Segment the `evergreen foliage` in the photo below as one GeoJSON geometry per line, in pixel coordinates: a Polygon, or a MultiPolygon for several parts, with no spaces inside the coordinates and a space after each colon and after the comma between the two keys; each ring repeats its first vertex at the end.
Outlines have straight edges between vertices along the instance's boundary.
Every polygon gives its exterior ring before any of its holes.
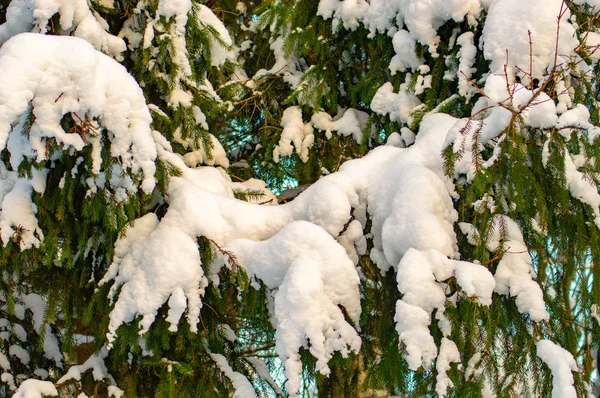
{"type": "MultiPolygon", "coordinates": [[[[358,353],[347,347],[331,349],[328,376],[313,351],[314,341],[304,341],[299,356],[303,364],[300,394],[328,397],[435,396],[468,397],[557,396],[553,370],[540,358],[538,341],[549,340],[571,353],[579,370],[572,373],[576,397],[597,394],[597,359],[600,342],[600,211],[577,186],[587,184],[598,197],[600,154],[598,92],[600,20],[592,1],[564,1],[579,44],[571,54],[557,54],[542,76],[535,76],[533,69],[492,74],[490,57],[482,50],[489,4],[475,15],[439,20],[437,51],[421,40],[412,40],[418,65],[392,68],[400,51],[393,38],[398,28],[374,29],[363,19],[345,18],[341,10],[351,0],[191,1],[188,14],[177,14],[185,0],[62,0],[66,4],[87,6],[107,35],[125,46],[117,52],[92,44],[121,64],[140,86],[152,117],[151,130],[158,149],[154,190],[142,190],[146,173],[112,151],[113,133],[105,118],[70,111],[61,116],[60,126],[66,133],[79,135],[85,144],[78,150],[51,136],[44,140],[46,153],[16,161],[9,144],[0,153],[0,180],[1,204],[13,186],[45,172],[45,189],[28,186],[39,231],[30,231],[28,225],[2,224],[13,229],[0,250],[0,396],[11,396],[26,379],[47,379],[55,385],[60,396],[191,397],[246,396],[248,382],[257,396],[289,396],[286,380],[274,312],[277,291],[240,260],[236,251],[214,237],[195,234],[202,276],[198,288],[202,303],[196,332],[189,317],[170,322],[173,305],[164,301],[150,325],[140,311],[120,324],[111,342],[112,311],[126,286],[110,275],[113,263],[124,258],[119,246],[150,212],[164,221],[176,198],[170,188],[193,170],[202,170],[206,182],[217,168],[233,198],[265,207],[294,201],[301,191],[339,170],[346,161],[381,154],[371,151],[381,146],[411,147],[433,115],[444,114],[455,117],[441,153],[443,172],[458,219],[451,222],[460,259],[484,267],[493,275],[521,255],[530,255],[533,279],[541,291],[548,318],[524,309],[514,290],[496,291],[489,306],[468,293],[457,273],[436,282],[443,287],[447,304],[430,310],[428,329],[437,348],[451,340],[461,356],[441,371],[441,355],[415,370],[407,359],[407,347],[398,334],[397,304],[410,295],[399,290],[398,264],[388,264],[387,273],[374,253],[383,251],[371,208],[353,206],[343,227],[333,238],[342,243],[359,220],[365,237],[365,250],[359,250],[359,238],[348,240],[358,270],[361,313],[357,324],[343,304],[334,304],[362,339],[358,353]],[[532,108],[546,101],[569,110],[586,109],[590,117],[535,125],[532,108]],[[311,131],[298,143],[284,136],[292,109],[299,112],[301,124],[311,131]],[[391,90],[384,103],[403,93],[407,96],[395,115],[373,105],[388,84],[391,90]],[[485,132],[483,120],[499,109],[509,116],[495,136],[485,132]],[[463,32],[473,33],[472,73],[462,70],[466,45],[455,44],[463,32]],[[337,121],[353,113],[355,130],[326,128],[320,120],[337,121]],[[506,100],[493,102],[490,76],[501,79],[506,100]],[[131,190],[110,181],[131,178],[131,190]],[[324,3],[340,6],[325,18],[324,3]],[[526,90],[532,94],[523,102],[512,101],[526,90]],[[446,373],[447,392],[438,392],[446,373]]],[[[11,121],[10,133],[33,138],[36,120],[34,101],[30,100],[26,111],[11,121]]],[[[83,37],[76,25],[65,28],[65,7],[50,14],[45,35],[83,37]]],[[[6,43],[10,12],[0,3],[0,43],[6,43]]],[[[11,0],[8,4],[28,3],[33,9],[46,1],[11,0]]],[[[396,1],[407,9],[420,1],[396,1]]],[[[25,30],[40,33],[37,21],[25,30]]],[[[126,148],[135,157],[135,145],[126,148]]]]}

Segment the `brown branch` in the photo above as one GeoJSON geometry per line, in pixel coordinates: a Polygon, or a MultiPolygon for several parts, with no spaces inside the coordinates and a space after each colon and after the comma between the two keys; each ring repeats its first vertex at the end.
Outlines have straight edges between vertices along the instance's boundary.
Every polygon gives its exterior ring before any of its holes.
{"type": "Polygon", "coordinates": [[[237,261],[237,259],[233,253],[229,251],[225,250],[215,241],[209,238],[205,238],[214,245],[221,254],[227,257],[229,261],[233,266],[237,268],[241,268],[241,267],[237,261]]]}

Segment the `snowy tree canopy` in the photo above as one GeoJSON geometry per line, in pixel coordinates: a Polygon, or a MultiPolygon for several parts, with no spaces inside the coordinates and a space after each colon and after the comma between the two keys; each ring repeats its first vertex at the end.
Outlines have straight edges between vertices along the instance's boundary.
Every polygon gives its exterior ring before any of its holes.
{"type": "Polygon", "coordinates": [[[265,2],[218,0],[11,0],[0,6],[0,397],[154,397],[221,396],[426,397],[597,396],[600,335],[600,122],[599,106],[600,0],[282,0],[265,2]]]}

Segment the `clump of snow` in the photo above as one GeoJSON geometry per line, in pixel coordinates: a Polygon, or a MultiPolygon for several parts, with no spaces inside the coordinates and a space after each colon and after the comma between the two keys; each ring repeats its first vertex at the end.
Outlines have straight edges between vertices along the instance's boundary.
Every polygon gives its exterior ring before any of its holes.
{"type": "Polygon", "coordinates": [[[23,365],[28,365],[30,361],[30,356],[28,352],[20,346],[15,344],[14,344],[10,346],[8,351],[9,355],[17,357],[23,365]]]}
{"type": "Polygon", "coordinates": [[[590,114],[586,106],[582,104],[578,104],[571,109],[564,111],[560,117],[556,126],[558,131],[567,141],[571,139],[571,137],[574,132],[578,133],[580,137],[587,139],[591,144],[600,134],[600,128],[594,125],[589,122],[590,114]],[[583,136],[581,133],[582,130],[587,130],[587,137],[583,136]]]}
{"type": "Polygon", "coordinates": [[[439,397],[445,397],[447,394],[447,388],[455,386],[447,375],[451,363],[460,363],[461,359],[459,351],[454,342],[444,337],[442,340],[440,347],[440,351],[436,363],[436,369],[438,373],[436,379],[436,392],[439,397]]]}
{"type": "Polygon", "coordinates": [[[480,98],[477,103],[474,117],[460,119],[450,130],[446,139],[445,146],[453,145],[453,152],[460,155],[454,164],[455,176],[466,175],[468,183],[472,181],[479,165],[484,169],[492,166],[497,159],[505,139],[504,131],[514,122],[515,114],[528,127],[544,129],[554,127],[559,119],[555,103],[546,93],[536,90],[532,91],[518,83],[510,83],[506,75],[493,74],[487,77],[484,91],[485,97],[480,98]],[[480,153],[486,146],[492,149],[493,155],[484,163],[480,157],[480,153]]]}
{"type": "Polygon", "coordinates": [[[48,359],[53,360],[57,366],[62,368],[62,362],[63,356],[59,346],[57,338],[53,333],[50,325],[44,322],[44,318],[47,305],[46,300],[41,296],[35,293],[31,293],[20,297],[25,305],[32,313],[33,326],[38,334],[43,336],[43,344],[44,356],[48,359]]]}
{"type": "Polygon", "coordinates": [[[110,385],[107,387],[108,397],[121,398],[125,395],[124,391],[119,388],[115,385],[110,385]]]}
{"type": "Polygon", "coordinates": [[[579,42],[575,34],[575,29],[568,21],[570,14],[567,6],[563,0],[532,0],[525,2],[517,0],[492,1],[483,31],[484,53],[485,58],[491,61],[490,69],[492,73],[502,73],[505,65],[511,72],[520,75],[525,83],[530,82],[530,77],[535,79],[543,77],[548,66],[552,67],[554,61],[557,33],[558,29],[558,57],[563,54],[571,54],[579,42]],[[518,10],[518,19],[514,21],[515,15],[515,10],[518,10]],[[558,16],[564,12],[559,25],[558,16]],[[531,50],[528,31],[531,31],[531,50]],[[530,59],[533,63],[530,71],[530,59]],[[505,23],[512,20],[515,23],[505,23]]]}
{"type": "Polygon", "coordinates": [[[158,14],[163,16],[168,19],[174,16],[175,20],[175,24],[176,28],[179,33],[184,33],[186,22],[187,24],[187,14],[191,11],[192,5],[190,0],[159,0],[158,5],[158,14]]]}
{"type": "Polygon", "coordinates": [[[366,126],[369,116],[367,113],[351,108],[345,110],[342,109],[334,119],[327,112],[317,112],[312,116],[311,121],[314,128],[325,131],[327,139],[332,136],[331,132],[336,132],[342,136],[352,136],[356,142],[360,144],[362,141],[362,133],[366,126]]]}
{"type": "Polygon", "coordinates": [[[360,221],[354,219],[348,226],[345,232],[338,237],[337,240],[346,250],[349,257],[355,265],[358,265],[359,257],[367,253],[367,242],[363,232],[363,227],[360,221]]]}
{"type": "Polygon", "coordinates": [[[109,350],[104,346],[99,353],[91,355],[82,365],[74,365],[70,367],[66,374],[61,377],[57,382],[58,385],[62,384],[70,380],[80,381],[82,374],[90,370],[91,369],[94,380],[99,381],[107,380],[112,385],[116,385],[114,378],[109,373],[104,361],[107,358],[109,350]]]}
{"type": "Polygon", "coordinates": [[[299,390],[301,382],[299,375],[303,371],[298,349],[309,346],[310,353],[317,359],[316,369],[323,374],[329,374],[328,362],[337,350],[345,357],[352,351],[358,352],[362,342],[355,329],[347,323],[339,306],[343,306],[356,324],[360,314],[359,277],[345,250],[324,229],[305,221],[297,221],[288,225],[272,238],[261,242],[239,239],[232,242],[224,248],[234,253],[237,259],[251,277],[255,275],[274,291],[274,309],[276,325],[276,351],[284,363],[288,391],[293,395],[299,390]]]}
{"type": "Polygon", "coordinates": [[[91,11],[86,0],[14,0],[9,3],[6,13],[6,22],[0,26],[0,46],[12,37],[21,33],[32,31],[36,33],[46,33],[48,29],[48,23],[54,14],[59,14],[62,34],[67,35],[72,34],[89,42],[94,48],[118,59],[122,58],[121,53],[126,50],[125,42],[120,38],[107,33],[108,25],[97,13],[91,11]]]}
{"type": "MultiPolygon", "coordinates": [[[[124,68],[112,59],[96,51],[90,44],[79,38],[22,33],[7,41],[0,49],[0,147],[8,147],[15,155],[11,160],[11,166],[16,170],[24,159],[40,162],[48,159],[47,145],[53,140],[64,148],[80,151],[87,145],[94,147],[90,172],[97,177],[89,180],[90,189],[102,188],[107,183],[120,202],[136,191],[137,187],[128,174],[142,178],[141,189],[148,194],[153,190],[156,152],[150,129],[151,118],[141,89],[124,68]],[[99,128],[108,130],[110,153],[118,162],[110,164],[114,176],[107,182],[100,155],[99,128]],[[61,126],[61,118],[70,113],[83,132],[65,132],[61,126]],[[28,133],[24,135],[28,116],[32,119],[28,133]],[[84,120],[89,120],[87,127],[84,120]]],[[[15,174],[1,168],[3,197],[1,218],[3,243],[7,243],[10,238],[18,239],[22,248],[36,247],[43,238],[35,217],[36,209],[30,198],[32,190],[44,193],[47,169],[34,172],[32,179],[16,178],[15,174]],[[23,231],[17,231],[19,225],[24,227],[23,231]]]]}
{"type": "Polygon", "coordinates": [[[333,18],[333,24],[334,30],[340,22],[341,22],[345,28],[353,30],[357,28],[360,20],[368,9],[369,5],[366,1],[362,0],[355,1],[325,0],[321,0],[318,7],[317,14],[321,16],[325,19],[333,18]]]}
{"type": "Polygon", "coordinates": [[[27,379],[22,382],[19,387],[12,396],[14,398],[41,398],[44,396],[59,396],[58,392],[54,384],[48,381],[44,381],[33,379],[27,379]]]}
{"type": "Polygon", "coordinates": [[[376,113],[382,115],[389,115],[390,120],[400,123],[408,123],[410,114],[413,110],[421,104],[420,100],[415,96],[405,92],[401,89],[399,93],[394,93],[392,84],[388,82],[379,88],[372,100],[371,105],[371,109],[376,113]]]}
{"type": "Polygon", "coordinates": [[[266,187],[266,182],[262,180],[252,178],[242,182],[232,182],[231,185],[234,192],[248,195],[246,201],[263,205],[276,205],[278,200],[276,195],[266,187]]]}
{"type": "Polygon", "coordinates": [[[483,367],[479,367],[481,360],[481,353],[482,352],[478,351],[472,355],[468,362],[464,373],[465,375],[465,380],[468,381],[473,377],[479,377],[483,371],[483,367]]]}
{"type": "Polygon", "coordinates": [[[233,41],[229,34],[229,31],[212,11],[211,9],[202,4],[198,5],[197,19],[200,23],[200,25],[210,27],[218,33],[219,37],[218,40],[212,36],[210,49],[211,53],[211,64],[214,66],[220,66],[227,60],[234,60],[234,55],[230,48],[233,43],[233,41]]]}
{"type": "Polygon", "coordinates": [[[33,190],[29,181],[24,179],[14,182],[16,173],[7,172],[8,178],[3,181],[3,185],[12,185],[9,192],[3,196],[0,217],[0,236],[5,245],[13,239],[18,242],[21,249],[27,249],[33,247],[38,247],[40,243],[44,238],[44,234],[39,227],[36,216],[37,210],[37,206],[32,202],[31,197],[33,190]]]}
{"type": "Polygon", "coordinates": [[[473,32],[466,32],[457,37],[457,44],[461,47],[458,53],[459,61],[458,71],[459,94],[469,99],[474,94],[476,90],[472,83],[469,81],[472,75],[476,71],[473,66],[475,62],[475,58],[477,54],[477,49],[474,44],[474,36],[473,32]]]}
{"type": "Polygon", "coordinates": [[[222,166],[226,168],[229,167],[229,161],[226,153],[219,141],[214,135],[207,133],[210,139],[211,144],[211,148],[205,148],[205,143],[199,139],[197,143],[193,138],[183,139],[181,136],[180,128],[177,128],[174,133],[173,141],[181,144],[186,149],[193,149],[184,155],[183,159],[188,167],[194,167],[199,164],[214,165],[222,166]]]}
{"type": "Polygon", "coordinates": [[[2,382],[6,383],[10,391],[14,391],[17,389],[14,378],[12,374],[7,372],[5,372],[1,374],[0,379],[2,382]]]}
{"type": "Polygon", "coordinates": [[[183,231],[169,224],[168,220],[159,225],[158,220],[152,212],[138,220],[115,245],[115,255],[112,263],[104,278],[100,281],[101,285],[114,278],[115,282],[111,288],[111,296],[121,287],[119,295],[110,316],[108,339],[109,343],[113,343],[118,326],[131,321],[138,314],[143,316],[140,326],[140,334],[145,333],[153,322],[159,307],[169,298],[170,311],[167,319],[171,324],[171,330],[177,330],[177,323],[186,306],[185,300],[187,299],[188,321],[192,330],[196,331],[201,304],[200,297],[207,283],[201,268],[197,242],[183,231]]]}
{"type": "Polygon", "coordinates": [[[600,197],[597,188],[594,184],[584,177],[584,174],[577,170],[572,157],[569,153],[565,153],[565,175],[567,180],[567,184],[570,192],[573,197],[590,206],[595,216],[595,224],[600,228],[600,197]]]}
{"type": "Polygon", "coordinates": [[[398,72],[403,72],[409,69],[415,71],[424,61],[418,58],[415,51],[416,40],[408,31],[400,29],[394,34],[392,42],[396,53],[392,58],[390,62],[389,68],[392,74],[392,75],[398,72]]]}
{"type": "Polygon", "coordinates": [[[397,323],[397,328],[401,343],[405,345],[407,353],[406,359],[410,369],[415,370],[422,366],[428,368],[437,355],[437,348],[428,328],[431,321],[431,315],[434,309],[443,312],[446,301],[443,285],[439,284],[455,275],[459,284],[467,295],[477,297],[479,302],[484,305],[490,305],[492,301],[491,297],[495,284],[493,276],[482,265],[451,260],[437,250],[421,251],[411,248],[404,254],[398,266],[397,278],[399,291],[404,295],[397,303],[395,319],[397,323]]]}
{"type": "Polygon", "coordinates": [[[300,70],[299,61],[293,54],[286,55],[284,49],[284,38],[277,38],[270,44],[270,48],[273,52],[275,59],[275,63],[269,70],[261,69],[256,72],[252,79],[254,80],[258,80],[267,75],[277,75],[282,76],[284,81],[288,83],[293,88],[297,88],[300,84],[303,74],[304,73],[300,70]]]}
{"type": "Polygon", "coordinates": [[[508,82],[509,77],[502,74],[494,74],[487,77],[484,92],[486,96],[487,107],[491,109],[482,122],[481,139],[484,144],[496,137],[508,127],[514,112],[518,113],[526,125],[536,128],[546,128],[553,127],[558,120],[556,108],[553,100],[546,93],[530,90],[518,83],[513,84],[508,82]]]}
{"type": "MultiPolygon", "coordinates": [[[[515,221],[506,216],[498,215],[493,218],[491,226],[492,230],[488,235],[488,239],[486,243],[487,249],[493,252],[501,250],[502,256],[494,276],[496,280],[495,292],[506,295],[516,296],[516,303],[520,313],[528,313],[532,320],[537,322],[550,319],[546,308],[541,288],[533,279],[535,275],[532,260],[520,229],[515,221]],[[505,245],[500,248],[501,241],[505,245]]],[[[459,226],[462,232],[474,239],[475,230],[472,225],[460,222],[459,226]]]]}
{"type": "Polygon", "coordinates": [[[212,358],[223,373],[232,383],[235,391],[231,398],[247,398],[256,397],[256,394],[252,385],[245,376],[240,373],[233,370],[223,355],[214,353],[209,353],[210,357],[212,358]]]}
{"type": "Polygon", "coordinates": [[[540,340],[536,345],[538,357],[550,368],[553,378],[552,398],[576,398],[577,394],[574,386],[573,371],[578,371],[578,366],[572,354],[568,351],[549,340],[540,340]]]}
{"type": "Polygon", "coordinates": [[[10,370],[11,368],[10,362],[9,361],[7,357],[4,353],[0,352],[0,367],[4,370],[10,370]]]}
{"type": "Polygon", "coordinates": [[[303,162],[307,162],[308,158],[309,150],[314,143],[313,127],[310,123],[304,124],[300,108],[293,106],[286,109],[283,114],[281,121],[281,125],[283,129],[278,145],[274,148],[273,155],[274,160],[277,164],[281,156],[288,156],[292,154],[294,148],[303,162]]]}

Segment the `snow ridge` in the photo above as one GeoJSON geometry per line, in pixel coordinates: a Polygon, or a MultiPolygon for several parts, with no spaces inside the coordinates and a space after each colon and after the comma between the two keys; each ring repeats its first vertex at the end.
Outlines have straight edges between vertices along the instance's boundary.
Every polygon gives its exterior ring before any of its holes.
{"type": "MultiPolygon", "coordinates": [[[[276,206],[263,206],[234,199],[230,180],[214,168],[188,168],[182,158],[170,152],[168,144],[155,133],[160,157],[182,169],[182,176],[171,178],[169,193],[169,210],[159,223],[153,213],[140,218],[116,245],[115,260],[101,283],[115,279],[112,291],[123,285],[110,316],[109,340],[114,339],[116,328],[142,314],[141,334],[149,328],[160,306],[168,301],[170,308],[168,320],[175,328],[188,298],[188,321],[194,332],[197,328],[200,299],[208,280],[218,281],[217,274],[226,261],[213,264],[209,275],[202,275],[196,237],[205,236],[233,255],[246,271],[271,289],[275,304],[273,321],[276,326],[276,350],[285,362],[289,394],[296,394],[300,386],[301,365],[298,350],[304,346],[316,357],[318,370],[328,375],[327,363],[337,350],[345,355],[360,348],[360,339],[355,328],[360,314],[359,277],[351,257],[356,251],[346,250],[335,240],[351,218],[353,208],[358,213],[352,228],[364,230],[358,209],[365,209],[373,222],[374,248],[371,255],[383,272],[392,267],[399,270],[399,289],[405,296],[399,303],[396,318],[403,343],[407,345],[407,359],[416,367],[436,358],[437,349],[431,340],[428,356],[417,361],[410,342],[412,329],[403,327],[408,319],[402,308],[421,311],[422,327],[418,333],[426,338],[433,308],[443,310],[446,300],[444,292],[432,298],[429,291],[410,291],[409,272],[402,273],[412,256],[434,256],[438,268],[423,276],[434,286],[454,276],[466,295],[475,297],[482,305],[489,305],[495,283],[491,274],[483,266],[454,260],[458,256],[453,224],[458,219],[451,200],[452,183],[443,176],[441,150],[446,133],[457,120],[441,113],[425,117],[415,145],[407,149],[386,146],[375,149],[365,157],[347,162],[338,171],[319,180],[290,203],[276,206]],[[391,185],[382,172],[396,175],[391,185]],[[350,319],[346,320],[337,305],[343,305],[350,319]],[[148,281],[143,275],[152,275],[152,287],[148,281]]],[[[360,232],[354,230],[351,241],[360,242],[360,232]]],[[[442,376],[440,386],[449,382],[442,376]]]]}

